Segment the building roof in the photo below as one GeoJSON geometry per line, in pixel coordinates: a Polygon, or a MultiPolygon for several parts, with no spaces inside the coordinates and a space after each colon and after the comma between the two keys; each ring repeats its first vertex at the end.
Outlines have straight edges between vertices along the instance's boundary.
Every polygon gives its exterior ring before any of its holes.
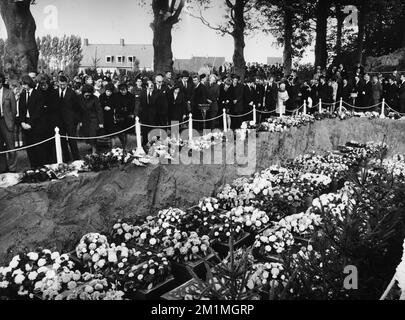
{"type": "Polygon", "coordinates": [[[283,58],[281,57],[267,57],[267,64],[269,65],[273,65],[279,63],[277,64],[282,64],[283,62],[283,58]]]}
{"type": "Polygon", "coordinates": [[[190,59],[176,59],[175,58],[173,67],[177,70],[185,70],[190,71],[197,72],[202,68],[207,65],[218,68],[225,63],[225,57],[193,57],[190,59]]]}
{"type": "Polygon", "coordinates": [[[86,45],[86,40],[82,48],[83,58],[81,63],[81,67],[89,67],[94,66],[94,62],[95,58],[99,59],[97,66],[101,68],[132,68],[134,64],[129,61],[128,57],[133,56],[140,61],[139,67],[140,69],[147,68],[153,68],[153,64],[154,50],[152,45],[144,44],[89,44],[86,45]],[[124,63],[119,63],[117,57],[119,56],[125,56],[125,60],[124,63]],[[114,62],[107,62],[106,57],[108,56],[114,56],[114,62]]]}

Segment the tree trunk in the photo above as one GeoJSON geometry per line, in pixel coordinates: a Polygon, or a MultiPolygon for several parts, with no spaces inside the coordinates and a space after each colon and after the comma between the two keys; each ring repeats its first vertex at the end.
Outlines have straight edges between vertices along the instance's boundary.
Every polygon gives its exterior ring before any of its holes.
{"type": "Polygon", "coordinates": [[[335,52],[338,60],[340,56],[342,51],[342,46],[343,26],[344,20],[345,18],[342,10],[342,6],[338,3],[336,3],[335,7],[336,11],[337,27],[336,41],[335,52]]]}
{"type": "Polygon", "coordinates": [[[315,58],[315,66],[321,66],[322,68],[326,68],[328,55],[327,52],[327,20],[329,16],[330,4],[330,0],[319,0],[317,5],[316,14],[317,21],[316,30],[315,58]]]}
{"type": "Polygon", "coordinates": [[[364,5],[358,7],[359,12],[358,13],[358,30],[359,28],[358,35],[357,45],[356,56],[356,62],[360,62],[361,63],[363,62],[364,42],[365,33],[366,17],[367,14],[366,5],[362,4],[364,5]]]}
{"type": "Polygon", "coordinates": [[[154,16],[154,20],[151,26],[154,35],[153,39],[154,53],[154,71],[157,73],[164,73],[167,71],[173,71],[172,35],[172,28],[179,20],[180,13],[184,7],[186,0],[180,0],[179,2],[176,0],[152,0],[152,8],[154,16]]]}
{"type": "Polygon", "coordinates": [[[293,30],[293,14],[290,7],[287,5],[285,9],[284,16],[284,43],[283,58],[283,62],[284,74],[286,75],[290,75],[292,71],[292,62],[293,50],[292,46],[293,30]]]}
{"type": "Polygon", "coordinates": [[[15,1],[17,0],[4,0],[0,2],[0,11],[7,30],[8,38],[4,61],[5,72],[10,74],[11,77],[19,76],[19,73],[28,73],[32,71],[37,71],[39,53],[35,37],[36,27],[35,21],[30,11],[31,0],[15,1]]]}
{"type": "Polygon", "coordinates": [[[154,71],[157,73],[161,73],[163,74],[167,71],[173,71],[173,64],[172,41],[172,33],[171,35],[173,25],[169,22],[165,22],[158,18],[154,20],[153,26],[152,28],[154,36],[153,38],[154,56],[154,71]]]}
{"type": "Polygon", "coordinates": [[[244,80],[246,62],[244,56],[245,41],[245,37],[244,33],[246,25],[244,19],[244,8],[245,10],[244,0],[236,0],[234,6],[234,26],[232,34],[234,41],[234,52],[233,56],[234,72],[241,77],[242,81],[244,80]]]}

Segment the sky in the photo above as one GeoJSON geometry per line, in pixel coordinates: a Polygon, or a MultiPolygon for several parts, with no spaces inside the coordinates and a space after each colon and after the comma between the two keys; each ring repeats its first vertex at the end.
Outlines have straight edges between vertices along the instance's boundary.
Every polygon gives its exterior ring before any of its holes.
{"type": "MultiPolygon", "coordinates": [[[[33,5],[31,9],[37,24],[37,36],[43,36],[49,34],[58,36],[72,34],[79,35],[82,39],[88,38],[90,43],[100,44],[105,43],[118,43],[122,37],[127,44],[152,44],[153,34],[149,26],[153,19],[151,8],[151,0],[145,0],[146,6],[140,6],[141,0],[121,0],[117,1],[109,0],[36,0],[37,4],[33,5]]],[[[180,21],[173,31],[173,42],[172,46],[174,58],[190,58],[194,56],[225,56],[227,61],[232,61],[233,47],[233,38],[228,35],[222,37],[215,31],[208,28],[198,20],[190,16],[186,12],[182,12],[180,21]]],[[[248,62],[266,63],[267,57],[282,57],[282,48],[274,44],[275,39],[270,36],[257,32],[246,39],[245,58],[248,62]]],[[[224,12],[223,8],[217,6],[205,12],[207,20],[213,23],[221,22],[224,12]]],[[[0,37],[6,38],[6,33],[4,25],[0,17],[0,37]]],[[[303,62],[310,62],[312,58],[310,53],[303,62]]]]}

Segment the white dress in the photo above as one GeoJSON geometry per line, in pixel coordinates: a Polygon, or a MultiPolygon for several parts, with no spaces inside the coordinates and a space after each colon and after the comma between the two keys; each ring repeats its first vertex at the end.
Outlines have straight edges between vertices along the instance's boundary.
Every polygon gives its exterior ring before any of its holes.
{"type": "Polygon", "coordinates": [[[285,114],[286,109],[285,106],[287,100],[289,100],[289,96],[287,91],[279,91],[278,94],[278,101],[276,110],[277,114],[285,114]]]}

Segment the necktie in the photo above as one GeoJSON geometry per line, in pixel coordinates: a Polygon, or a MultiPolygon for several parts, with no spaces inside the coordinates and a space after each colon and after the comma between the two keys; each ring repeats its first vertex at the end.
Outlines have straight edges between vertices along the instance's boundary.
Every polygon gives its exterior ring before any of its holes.
{"type": "Polygon", "coordinates": [[[26,104],[27,110],[26,117],[29,118],[30,118],[29,110],[28,105],[29,105],[30,93],[28,90],[27,93],[26,104]]]}
{"type": "Polygon", "coordinates": [[[64,90],[61,90],[60,98],[63,99],[64,97],[64,90]]]}
{"type": "Polygon", "coordinates": [[[147,97],[147,103],[150,104],[150,92],[148,92],[147,97]]]}

